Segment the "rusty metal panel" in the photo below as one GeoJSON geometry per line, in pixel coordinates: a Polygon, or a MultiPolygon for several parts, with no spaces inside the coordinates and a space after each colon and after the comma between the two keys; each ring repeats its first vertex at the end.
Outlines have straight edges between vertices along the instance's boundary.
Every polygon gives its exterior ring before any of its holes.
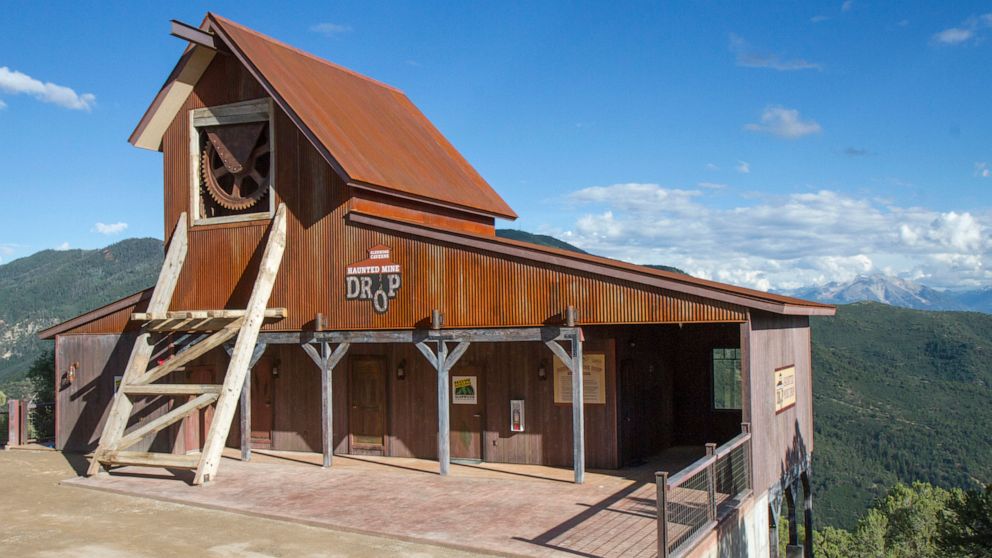
{"type": "Polygon", "coordinates": [[[251,65],[304,128],[328,154],[333,163],[339,165],[351,183],[375,187],[420,199],[441,201],[460,207],[502,217],[515,218],[516,214],[505,202],[403,93],[391,87],[296,49],[215,15],[210,15],[214,28],[231,41],[233,53],[251,65]]]}

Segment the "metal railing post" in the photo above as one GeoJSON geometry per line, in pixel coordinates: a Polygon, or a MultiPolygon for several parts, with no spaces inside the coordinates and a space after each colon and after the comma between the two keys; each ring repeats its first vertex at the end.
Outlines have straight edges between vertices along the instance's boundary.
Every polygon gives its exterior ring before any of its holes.
{"type": "Polygon", "coordinates": [[[657,512],[657,554],[658,558],[667,558],[669,555],[668,549],[667,524],[668,481],[668,472],[656,472],[657,512]]]}
{"type": "MultiPolygon", "coordinates": [[[[742,448],[745,453],[743,463],[746,470],[744,476],[746,483],[745,489],[749,489],[753,488],[753,482],[751,477],[752,473],[751,454],[751,439],[749,438],[743,448],[742,448]]],[[[751,425],[748,421],[741,424],[742,432],[746,434],[751,434],[751,425]]]]}
{"type": "MultiPolygon", "coordinates": [[[[708,500],[708,518],[713,522],[716,518],[715,489],[715,469],[716,461],[714,458],[706,469],[708,500]]],[[[716,443],[706,443],[706,456],[711,457],[715,456],[716,443]]]]}

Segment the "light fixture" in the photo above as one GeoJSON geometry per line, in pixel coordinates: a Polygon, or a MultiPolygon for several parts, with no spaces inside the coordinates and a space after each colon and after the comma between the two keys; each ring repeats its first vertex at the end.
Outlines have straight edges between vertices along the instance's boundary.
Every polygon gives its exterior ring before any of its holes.
{"type": "Polygon", "coordinates": [[[73,362],[68,369],[66,373],[66,379],[68,384],[74,383],[77,374],[77,370],[79,365],[78,362],[73,362]]]}
{"type": "Polygon", "coordinates": [[[542,360],[540,363],[538,370],[538,375],[539,379],[544,380],[546,379],[547,375],[546,365],[546,361],[542,360]]]}
{"type": "Polygon", "coordinates": [[[278,377],[279,373],[279,366],[281,365],[281,361],[279,359],[275,359],[273,362],[272,367],[272,373],[273,377],[278,377]]]}
{"type": "Polygon", "coordinates": [[[400,380],[404,380],[406,377],[406,362],[404,358],[399,364],[396,371],[397,378],[400,380]]]}

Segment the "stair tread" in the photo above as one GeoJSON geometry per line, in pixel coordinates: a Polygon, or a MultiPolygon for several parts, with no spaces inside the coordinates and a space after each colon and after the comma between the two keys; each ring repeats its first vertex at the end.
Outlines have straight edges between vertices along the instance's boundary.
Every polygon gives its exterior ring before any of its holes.
{"type": "Polygon", "coordinates": [[[143,395],[195,395],[211,393],[219,394],[224,386],[217,384],[153,384],[136,385],[132,384],[122,386],[123,391],[128,394],[143,395]]]}
{"type": "Polygon", "coordinates": [[[114,465],[128,465],[173,468],[194,469],[198,466],[201,456],[197,454],[184,455],[164,453],[129,451],[108,451],[99,455],[97,459],[102,463],[114,465]]]}

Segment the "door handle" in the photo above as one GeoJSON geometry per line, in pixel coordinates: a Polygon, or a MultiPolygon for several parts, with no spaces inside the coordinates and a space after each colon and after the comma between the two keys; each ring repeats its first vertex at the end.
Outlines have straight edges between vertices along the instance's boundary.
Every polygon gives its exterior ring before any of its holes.
{"type": "Polygon", "coordinates": [[[480,414],[473,414],[473,417],[477,418],[481,418],[482,415],[480,414]]]}

